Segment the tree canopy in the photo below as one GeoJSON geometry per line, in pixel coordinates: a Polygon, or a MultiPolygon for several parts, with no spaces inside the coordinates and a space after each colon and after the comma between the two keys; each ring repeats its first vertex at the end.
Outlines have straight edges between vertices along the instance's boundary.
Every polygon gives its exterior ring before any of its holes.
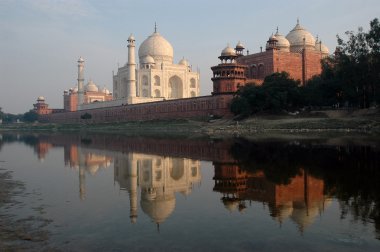
{"type": "Polygon", "coordinates": [[[317,106],[362,108],[367,108],[371,106],[376,106],[380,101],[380,21],[376,18],[370,22],[370,27],[369,31],[365,31],[360,26],[357,32],[348,31],[344,34],[347,36],[347,42],[338,35],[337,40],[338,45],[334,54],[322,60],[322,72],[319,76],[315,76],[306,83],[305,86],[299,86],[300,83],[291,79],[287,73],[275,73],[265,78],[262,86],[246,85],[239,90],[233,100],[231,107],[231,111],[235,114],[246,116],[261,111],[273,111],[290,110],[307,106],[313,107],[317,106]]]}

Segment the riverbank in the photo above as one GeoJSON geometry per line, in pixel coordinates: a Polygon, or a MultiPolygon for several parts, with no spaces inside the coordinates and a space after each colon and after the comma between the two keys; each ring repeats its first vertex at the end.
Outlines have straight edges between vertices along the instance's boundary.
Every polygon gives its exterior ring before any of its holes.
{"type": "MultiPolygon", "coordinates": [[[[44,218],[33,210],[29,211],[30,215],[21,218],[13,213],[13,209],[19,209],[24,207],[24,203],[17,200],[16,197],[29,197],[30,193],[26,192],[25,188],[23,183],[12,178],[12,172],[4,169],[0,167],[0,251],[39,251],[42,249],[50,251],[59,251],[50,247],[47,247],[47,242],[51,233],[46,229],[50,222],[52,221],[44,218]]],[[[0,160],[3,164],[6,161],[0,160]]]]}
{"type": "Polygon", "coordinates": [[[340,134],[344,135],[349,134],[358,134],[372,136],[380,136],[380,113],[378,109],[368,109],[351,111],[343,110],[335,110],[304,112],[297,115],[256,115],[240,121],[221,119],[215,119],[206,121],[202,120],[161,120],[92,124],[43,124],[39,123],[29,124],[0,125],[0,132],[10,131],[55,132],[73,132],[114,133],[127,135],[160,136],[220,137],[240,136],[244,137],[248,137],[264,135],[290,134],[313,135],[317,134],[332,135],[340,134]]]}

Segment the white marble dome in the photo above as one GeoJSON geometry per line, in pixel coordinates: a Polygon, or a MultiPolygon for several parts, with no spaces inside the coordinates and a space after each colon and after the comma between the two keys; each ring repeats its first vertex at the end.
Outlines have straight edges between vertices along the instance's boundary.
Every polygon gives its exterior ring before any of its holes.
{"type": "Polygon", "coordinates": [[[277,48],[281,51],[285,51],[289,52],[290,48],[290,42],[285,38],[286,37],[282,35],[277,31],[275,35],[275,36],[277,40],[277,44],[276,42],[277,48]]]}
{"type": "Polygon", "coordinates": [[[172,64],[173,62],[173,56],[174,54],[172,45],[162,36],[157,32],[155,32],[151,35],[145,40],[143,42],[140,46],[138,52],[139,58],[141,63],[143,58],[149,55],[154,58],[155,62],[168,62],[172,64]]]}
{"type": "Polygon", "coordinates": [[[295,27],[290,31],[286,37],[290,44],[290,51],[296,52],[300,52],[303,48],[305,43],[305,48],[314,50],[315,48],[315,39],[313,35],[299,24],[298,20],[297,23],[295,27]]]}
{"type": "Polygon", "coordinates": [[[153,57],[149,55],[146,55],[146,56],[142,58],[140,63],[143,64],[155,64],[155,61],[153,57]]]}
{"type": "Polygon", "coordinates": [[[221,55],[222,56],[236,56],[236,53],[234,49],[228,45],[227,46],[227,47],[222,50],[221,55]]]}
{"type": "Polygon", "coordinates": [[[73,93],[77,93],[78,91],[78,86],[76,85],[75,87],[71,89],[73,93]]]}
{"type": "Polygon", "coordinates": [[[102,92],[106,94],[107,95],[111,94],[110,93],[110,92],[105,86],[102,90],[102,92]]]}
{"type": "Polygon", "coordinates": [[[45,101],[45,98],[43,96],[39,96],[37,99],[37,101],[45,101]]]}
{"type": "Polygon", "coordinates": [[[85,87],[85,91],[90,92],[98,92],[99,90],[98,86],[97,86],[91,79],[85,87]]]}
{"type": "Polygon", "coordinates": [[[189,62],[184,58],[179,61],[179,65],[189,66],[189,62]]]}

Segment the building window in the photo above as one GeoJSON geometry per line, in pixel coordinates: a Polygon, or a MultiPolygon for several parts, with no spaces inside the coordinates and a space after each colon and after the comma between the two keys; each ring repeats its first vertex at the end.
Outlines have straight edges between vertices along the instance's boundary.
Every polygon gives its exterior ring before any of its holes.
{"type": "Polygon", "coordinates": [[[191,78],[190,83],[190,88],[196,88],[196,80],[193,78],[191,78]]]}
{"type": "Polygon", "coordinates": [[[160,86],[160,77],[158,76],[154,76],[154,82],[155,80],[154,85],[156,86],[160,86]]]}
{"type": "Polygon", "coordinates": [[[146,86],[148,85],[148,77],[144,75],[142,78],[142,84],[146,86]]]}
{"type": "Polygon", "coordinates": [[[155,97],[161,97],[161,95],[160,90],[157,89],[153,92],[155,93],[155,97]]]}

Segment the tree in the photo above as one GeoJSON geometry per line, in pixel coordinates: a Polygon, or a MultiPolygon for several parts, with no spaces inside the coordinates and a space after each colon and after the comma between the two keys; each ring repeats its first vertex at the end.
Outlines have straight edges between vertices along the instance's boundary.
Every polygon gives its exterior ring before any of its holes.
{"type": "Polygon", "coordinates": [[[32,111],[27,112],[23,114],[23,121],[26,122],[34,122],[38,120],[38,114],[34,111],[30,110],[32,111]]]}
{"type": "Polygon", "coordinates": [[[348,30],[345,34],[349,37],[347,41],[345,41],[337,35],[338,45],[335,57],[335,64],[336,78],[343,82],[342,90],[343,98],[353,106],[365,108],[379,101],[379,96],[377,91],[380,87],[380,27],[379,20],[376,18],[370,22],[370,29],[368,32],[364,32],[362,27],[359,27],[357,33],[348,30]]]}
{"type": "Polygon", "coordinates": [[[262,85],[261,86],[247,85],[239,89],[231,104],[231,111],[236,115],[247,116],[262,111],[268,111],[275,112],[297,108],[303,105],[299,84],[300,83],[290,78],[288,73],[284,72],[279,73],[275,73],[266,77],[262,85]]]}

